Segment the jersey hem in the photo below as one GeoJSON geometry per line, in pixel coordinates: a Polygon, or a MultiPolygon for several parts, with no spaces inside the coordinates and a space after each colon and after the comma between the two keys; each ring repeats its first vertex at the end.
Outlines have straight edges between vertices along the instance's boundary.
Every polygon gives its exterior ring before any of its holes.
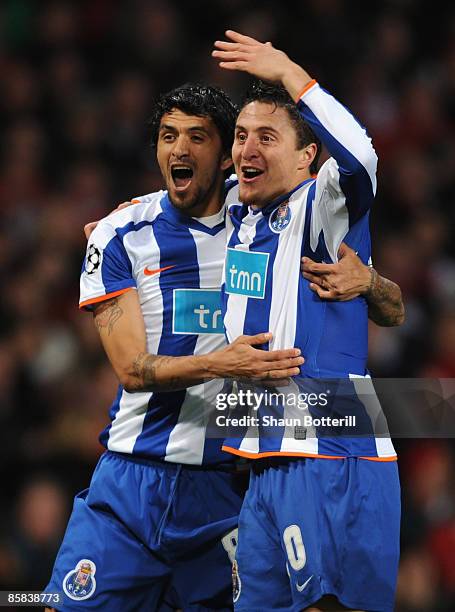
{"type": "Polygon", "coordinates": [[[107,300],[120,295],[135,288],[134,285],[126,288],[99,296],[95,298],[91,298],[79,303],[79,309],[87,309],[87,306],[107,300]]]}
{"type": "MultiPolygon", "coordinates": [[[[269,457],[303,457],[329,459],[346,459],[352,456],[349,455],[344,456],[330,455],[326,455],[311,453],[298,452],[276,451],[254,453],[240,450],[223,444],[222,450],[239,456],[254,460],[269,457]]],[[[359,459],[381,462],[397,461],[397,455],[392,456],[379,457],[371,456],[372,457],[365,456],[358,456],[359,459]]]]}

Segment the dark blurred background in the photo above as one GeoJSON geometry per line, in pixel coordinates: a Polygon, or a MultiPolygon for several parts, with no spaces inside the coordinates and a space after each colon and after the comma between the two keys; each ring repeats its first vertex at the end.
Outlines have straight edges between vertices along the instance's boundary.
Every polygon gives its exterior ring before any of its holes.
{"type": "MultiPolygon", "coordinates": [[[[374,264],[379,271],[401,284],[406,305],[406,323],[398,329],[370,328],[370,366],[374,377],[455,377],[455,205],[455,11],[452,4],[414,0],[353,1],[321,0],[243,2],[239,0],[147,1],[45,1],[3,0],[0,4],[0,225],[0,271],[3,289],[0,312],[0,589],[40,589],[46,584],[76,491],[86,487],[101,450],[96,437],[107,421],[108,410],[117,383],[102,350],[90,314],[78,312],[78,279],[85,246],[82,225],[105,215],[121,201],[162,187],[146,127],[155,95],[191,79],[222,85],[237,101],[248,77],[221,71],[210,57],[212,43],[229,27],[271,42],[283,49],[356,113],[372,134],[380,160],[377,198],[372,218],[374,264]]],[[[396,440],[403,488],[402,556],[396,609],[400,612],[435,612],[455,609],[455,513],[453,440],[396,440]]]]}

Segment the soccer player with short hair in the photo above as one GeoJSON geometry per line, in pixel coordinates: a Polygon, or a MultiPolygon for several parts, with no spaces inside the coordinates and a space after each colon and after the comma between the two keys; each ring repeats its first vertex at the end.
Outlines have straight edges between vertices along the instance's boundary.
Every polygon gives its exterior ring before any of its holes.
{"type": "Polygon", "coordinates": [[[163,96],[156,107],[153,122],[158,161],[168,190],[141,197],[142,205],[125,208],[100,221],[91,236],[81,276],[80,308],[91,309],[104,347],[121,384],[110,412],[111,422],[99,437],[106,450],[98,463],[89,488],[76,496],[72,514],[46,591],[63,593],[64,601],[58,610],[105,610],[111,612],[166,609],[165,590],[173,606],[188,610],[231,610],[231,567],[243,490],[234,461],[221,450],[221,440],[206,438],[206,429],[217,397],[228,377],[282,379],[295,375],[303,360],[298,349],[265,352],[254,347],[272,337],[262,333],[226,346],[220,303],[220,287],[226,240],[223,203],[224,177],[232,165],[230,152],[237,108],[220,89],[188,84],[163,96]]]}
{"type": "Polygon", "coordinates": [[[232,182],[226,199],[229,215],[228,242],[223,289],[226,331],[229,341],[265,326],[273,332],[273,339],[264,348],[299,347],[305,359],[300,376],[294,378],[289,388],[280,388],[284,398],[269,406],[263,400],[257,412],[259,419],[223,446],[227,451],[253,460],[251,479],[239,519],[239,538],[234,576],[234,608],[239,611],[361,610],[392,612],[399,554],[400,493],[395,451],[388,435],[375,436],[375,421],[384,419],[367,371],[367,305],[361,297],[343,303],[322,300],[310,290],[308,281],[300,276],[299,259],[303,255],[319,262],[335,262],[342,239],[353,248],[365,264],[370,259],[369,210],[376,192],[376,155],[367,133],[349,111],[281,51],[235,32],[227,31],[228,41],[216,41],[214,54],[222,68],[244,71],[270,83],[258,83],[248,92],[237,119],[233,155],[238,181],[232,182]],[[296,426],[290,424],[304,414],[313,418],[355,416],[356,427],[296,426]],[[313,177],[321,140],[332,155],[313,177]],[[317,401],[300,405],[286,401],[304,391],[317,401]],[[274,427],[267,427],[265,417],[280,416],[274,427]]]}

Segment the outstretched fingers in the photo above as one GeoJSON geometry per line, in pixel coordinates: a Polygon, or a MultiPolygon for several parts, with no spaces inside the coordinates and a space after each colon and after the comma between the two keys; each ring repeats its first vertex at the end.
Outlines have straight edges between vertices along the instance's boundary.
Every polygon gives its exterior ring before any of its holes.
{"type": "Polygon", "coordinates": [[[230,39],[235,42],[241,43],[247,45],[252,45],[263,44],[257,40],[253,38],[242,34],[233,30],[226,30],[225,33],[226,37],[230,39]]]}
{"type": "Polygon", "coordinates": [[[299,365],[305,360],[301,357],[301,353],[300,349],[296,348],[291,348],[289,349],[284,349],[268,351],[263,351],[261,356],[264,361],[269,362],[281,362],[287,360],[294,360],[292,359],[303,360],[300,362],[299,360],[299,365]]]}

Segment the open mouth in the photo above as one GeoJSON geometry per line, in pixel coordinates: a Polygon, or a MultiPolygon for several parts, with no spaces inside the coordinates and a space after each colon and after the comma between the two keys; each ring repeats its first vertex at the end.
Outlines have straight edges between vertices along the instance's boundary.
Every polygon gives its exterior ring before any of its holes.
{"type": "Polygon", "coordinates": [[[241,167],[242,174],[242,178],[244,182],[249,183],[253,182],[260,176],[264,173],[264,171],[258,168],[246,166],[241,167]]]}
{"type": "Polygon", "coordinates": [[[171,168],[171,175],[175,186],[178,191],[183,190],[187,188],[191,182],[193,175],[193,170],[191,167],[182,165],[176,165],[171,168]]]}

